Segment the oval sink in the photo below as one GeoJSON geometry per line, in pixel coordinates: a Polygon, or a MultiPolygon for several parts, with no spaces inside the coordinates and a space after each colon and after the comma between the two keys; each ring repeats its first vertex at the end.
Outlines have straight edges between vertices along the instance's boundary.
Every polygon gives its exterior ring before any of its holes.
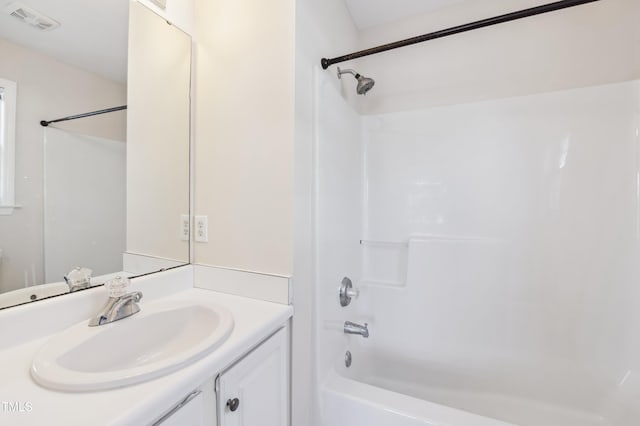
{"type": "Polygon", "coordinates": [[[31,369],[32,376],[37,383],[49,388],[68,391],[96,391],[131,385],[170,373],[208,354],[222,344],[233,328],[232,314],[224,307],[190,303],[177,306],[156,307],[141,305],[141,312],[132,316],[109,324],[90,328],[86,322],[80,323],[53,337],[36,353],[31,369]]]}

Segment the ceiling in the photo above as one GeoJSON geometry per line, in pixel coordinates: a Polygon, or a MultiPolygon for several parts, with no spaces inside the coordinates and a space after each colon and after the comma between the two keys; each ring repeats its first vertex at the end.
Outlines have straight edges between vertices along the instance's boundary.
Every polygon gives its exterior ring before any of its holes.
{"type": "Polygon", "coordinates": [[[103,1],[81,0],[19,0],[21,4],[36,10],[61,23],[61,27],[48,31],[40,31],[7,14],[6,9],[11,0],[0,0],[0,38],[28,47],[56,58],[63,62],[95,73],[115,81],[126,82],[127,62],[128,11],[129,0],[107,0],[103,1]]]}
{"type": "MultiPolygon", "coordinates": [[[[13,0],[0,0],[0,38],[28,47],[56,58],[63,62],[95,73],[115,81],[126,82],[127,60],[128,0],[108,0],[102,1],[80,0],[18,0],[24,5],[34,9],[61,23],[61,27],[48,31],[39,31],[6,14],[6,7],[13,0]]],[[[420,15],[461,3],[465,0],[344,0],[355,24],[359,30],[395,21],[411,16],[420,15]]]]}
{"type": "Polygon", "coordinates": [[[356,26],[360,30],[395,21],[407,17],[424,14],[460,3],[467,0],[395,0],[391,1],[387,0],[344,0],[347,7],[356,26]]]}
{"type": "MultiPolygon", "coordinates": [[[[0,0],[0,38],[31,48],[56,58],[61,61],[95,73],[115,81],[126,82],[127,62],[128,0],[19,0],[20,3],[39,11],[61,23],[61,27],[48,31],[39,31],[6,14],[6,6],[14,0],[0,0]]],[[[469,0],[344,0],[346,5],[357,28],[361,30],[450,7],[469,0]]]]}

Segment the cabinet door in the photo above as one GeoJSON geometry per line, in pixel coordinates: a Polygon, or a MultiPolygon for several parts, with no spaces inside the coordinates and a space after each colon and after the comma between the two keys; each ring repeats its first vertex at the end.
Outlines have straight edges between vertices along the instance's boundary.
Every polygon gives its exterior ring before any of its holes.
{"type": "Polygon", "coordinates": [[[214,383],[213,378],[208,380],[202,385],[186,396],[169,409],[158,419],[151,426],[215,426],[216,422],[215,416],[216,408],[216,399],[214,393],[214,383]]]}
{"type": "Polygon", "coordinates": [[[287,426],[289,422],[289,393],[288,346],[287,329],[283,328],[251,352],[219,377],[218,400],[219,426],[287,426]]]}
{"type": "Polygon", "coordinates": [[[203,394],[194,392],[194,393],[190,395],[191,399],[177,407],[167,416],[154,423],[154,426],[205,426],[202,415],[203,407],[203,394]]]}

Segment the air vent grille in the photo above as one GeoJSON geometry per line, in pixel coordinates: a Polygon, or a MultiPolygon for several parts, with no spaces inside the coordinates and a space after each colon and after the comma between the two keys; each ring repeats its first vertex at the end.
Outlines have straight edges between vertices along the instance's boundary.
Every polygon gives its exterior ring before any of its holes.
{"type": "Polygon", "coordinates": [[[49,17],[19,2],[12,2],[7,7],[7,13],[13,17],[32,27],[42,31],[51,30],[60,26],[60,23],[49,17]]]}

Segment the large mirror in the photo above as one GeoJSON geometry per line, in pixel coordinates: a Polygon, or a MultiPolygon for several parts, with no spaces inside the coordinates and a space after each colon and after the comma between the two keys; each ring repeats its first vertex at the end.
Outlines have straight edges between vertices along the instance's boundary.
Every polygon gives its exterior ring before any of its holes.
{"type": "Polygon", "coordinates": [[[137,275],[189,263],[189,163],[191,38],[137,1],[113,0],[105,2],[88,2],[84,0],[22,0],[5,3],[0,18],[0,221],[0,309],[97,285],[118,274],[137,275]],[[83,117],[60,121],[55,120],[78,115],[83,117]],[[54,121],[44,127],[40,121],[54,121]],[[89,269],[92,278],[85,281],[89,269]]]}

